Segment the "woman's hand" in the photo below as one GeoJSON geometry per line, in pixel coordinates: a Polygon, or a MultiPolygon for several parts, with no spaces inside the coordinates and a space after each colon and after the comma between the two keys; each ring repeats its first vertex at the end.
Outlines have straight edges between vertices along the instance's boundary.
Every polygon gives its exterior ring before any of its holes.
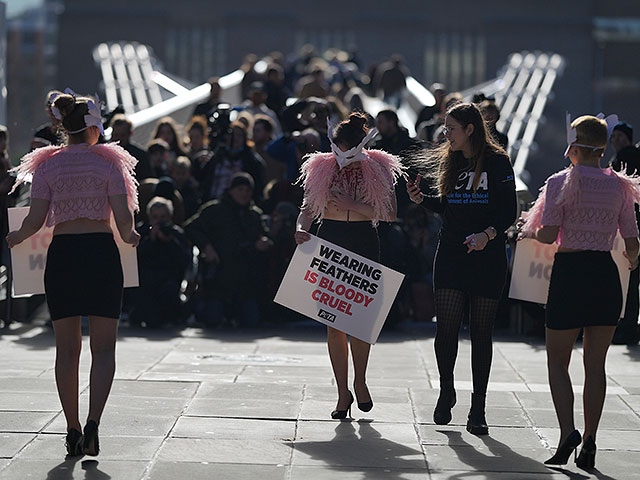
{"type": "Polygon", "coordinates": [[[479,251],[483,250],[486,246],[489,240],[488,234],[483,232],[479,232],[481,233],[472,234],[468,236],[463,244],[467,245],[468,249],[467,253],[474,251],[479,251]]]}
{"type": "Polygon", "coordinates": [[[23,242],[25,240],[24,239],[20,233],[20,231],[12,231],[6,236],[6,240],[9,248],[12,248],[17,245],[23,242]]]}
{"type": "Polygon", "coordinates": [[[523,230],[526,220],[524,217],[519,217],[517,222],[516,225],[517,232],[517,236],[516,240],[518,241],[523,239],[526,238],[535,238],[535,233],[525,232],[523,230]]]}
{"type": "Polygon", "coordinates": [[[629,261],[629,270],[634,270],[638,268],[639,260],[637,255],[634,257],[630,258],[626,251],[622,251],[625,258],[629,261]]]}
{"type": "Polygon", "coordinates": [[[134,229],[130,233],[127,239],[122,239],[126,242],[125,243],[129,244],[133,247],[137,247],[139,243],[141,237],[139,233],[134,229]]]}
{"type": "Polygon", "coordinates": [[[407,176],[407,192],[411,201],[417,204],[422,203],[423,199],[423,195],[419,187],[421,176],[422,175],[418,174],[415,181],[411,181],[407,176]]]}
{"type": "Polygon", "coordinates": [[[297,244],[300,245],[311,239],[311,237],[309,233],[304,230],[300,229],[299,229],[294,233],[294,238],[297,244]]]}
{"type": "Polygon", "coordinates": [[[355,201],[352,198],[345,194],[340,192],[333,192],[331,195],[328,203],[332,205],[338,210],[346,211],[349,210],[355,210],[357,205],[355,201]]]}

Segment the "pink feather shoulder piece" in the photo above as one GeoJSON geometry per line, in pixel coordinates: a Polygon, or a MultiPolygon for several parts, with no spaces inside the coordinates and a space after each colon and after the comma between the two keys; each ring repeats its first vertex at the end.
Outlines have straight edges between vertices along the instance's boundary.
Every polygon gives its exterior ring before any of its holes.
{"type": "Polygon", "coordinates": [[[8,171],[11,173],[15,173],[17,175],[17,179],[10,193],[13,193],[20,184],[30,181],[29,177],[47,160],[60,151],[64,147],[60,146],[46,146],[34,150],[23,156],[20,164],[8,171]]]}
{"type": "MultiPolygon", "coordinates": [[[[366,157],[361,163],[364,185],[364,202],[372,206],[374,213],[373,223],[380,221],[391,221],[395,220],[390,213],[392,209],[392,197],[394,193],[394,186],[398,177],[403,173],[403,168],[398,157],[379,150],[364,150],[366,157]]],[[[305,198],[302,208],[308,210],[315,219],[322,219],[329,198],[331,185],[339,170],[338,165],[332,153],[315,153],[307,156],[301,167],[301,175],[296,182],[303,185],[305,193],[305,198]]]]}
{"type": "Polygon", "coordinates": [[[137,190],[138,184],[134,170],[138,160],[127,152],[123,147],[115,143],[108,143],[104,144],[97,144],[90,147],[90,150],[115,164],[121,171],[124,177],[127,189],[127,193],[129,209],[133,212],[139,212],[138,194],[137,190]]]}

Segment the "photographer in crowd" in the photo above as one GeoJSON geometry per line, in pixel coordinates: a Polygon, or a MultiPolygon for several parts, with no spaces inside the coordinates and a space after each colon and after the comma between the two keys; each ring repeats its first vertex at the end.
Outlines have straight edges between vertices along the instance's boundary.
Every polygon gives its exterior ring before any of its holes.
{"type": "Polygon", "coordinates": [[[200,267],[200,290],[196,305],[196,315],[199,320],[207,325],[220,325],[224,319],[232,319],[240,326],[256,326],[260,319],[258,303],[261,287],[264,283],[263,273],[266,260],[265,253],[271,248],[272,242],[266,235],[266,231],[261,218],[262,212],[252,201],[255,185],[252,176],[245,172],[236,172],[230,178],[229,185],[221,198],[204,204],[196,215],[185,224],[186,233],[201,252],[200,267]]]}
{"type": "Polygon", "coordinates": [[[139,325],[144,324],[149,327],[161,327],[184,317],[180,297],[180,289],[188,266],[192,259],[192,249],[182,229],[172,222],[173,206],[170,200],[160,197],[154,197],[147,207],[148,224],[140,228],[142,236],[138,249],[138,260],[140,285],[136,292],[134,306],[130,318],[131,323],[139,325]]]}

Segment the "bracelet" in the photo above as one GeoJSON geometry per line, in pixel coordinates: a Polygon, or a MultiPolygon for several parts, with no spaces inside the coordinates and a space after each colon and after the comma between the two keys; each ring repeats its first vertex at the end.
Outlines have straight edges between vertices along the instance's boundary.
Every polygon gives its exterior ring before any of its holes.
{"type": "Polygon", "coordinates": [[[484,233],[487,237],[488,241],[492,240],[491,239],[489,236],[489,234],[485,231],[484,230],[480,233],[484,233]]]}

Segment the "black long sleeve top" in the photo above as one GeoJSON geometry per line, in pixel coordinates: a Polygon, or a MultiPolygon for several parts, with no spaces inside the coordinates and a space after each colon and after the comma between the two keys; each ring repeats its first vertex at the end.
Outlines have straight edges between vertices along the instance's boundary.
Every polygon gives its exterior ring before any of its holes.
{"type": "Polygon", "coordinates": [[[463,243],[468,235],[481,232],[491,225],[496,229],[498,236],[488,244],[488,248],[504,245],[505,231],[516,220],[517,208],[514,173],[508,156],[497,154],[491,154],[485,157],[483,172],[476,193],[473,189],[474,172],[464,169],[460,170],[454,192],[444,197],[428,195],[424,197],[422,205],[428,209],[440,214],[444,220],[440,233],[440,245],[465,251],[468,249],[463,243]]]}

